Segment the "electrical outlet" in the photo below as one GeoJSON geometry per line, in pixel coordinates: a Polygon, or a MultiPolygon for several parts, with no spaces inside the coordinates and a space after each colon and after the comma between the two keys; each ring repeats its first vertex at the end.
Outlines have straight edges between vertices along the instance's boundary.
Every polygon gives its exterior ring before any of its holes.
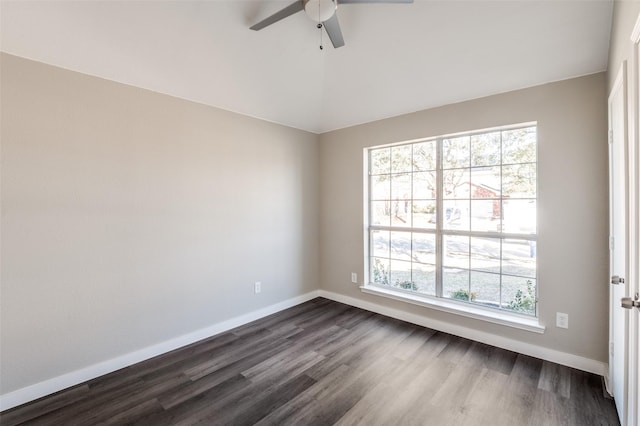
{"type": "Polygon", "coordinates": [[[352,272],[351,275],[351,282],[353,283],[357,283],[357,273],[352,272]]]}
{"type": "Polygon", "coordinates": [[[261,293],[261,283],[260,281],[256,281],[254,284],[254,290],[255,294],[261,293]]]}
{"type": "Polygon", "coordinates": [[[560,328],[563,328],[568,329],[568,325],[569,317],[567,313],[563,313],[557,312],[556,321],[556,326],[560,328]]]}

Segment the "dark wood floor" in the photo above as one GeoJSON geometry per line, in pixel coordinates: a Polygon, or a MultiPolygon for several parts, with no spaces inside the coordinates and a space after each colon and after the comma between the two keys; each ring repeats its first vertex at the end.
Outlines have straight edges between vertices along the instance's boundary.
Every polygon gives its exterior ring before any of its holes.
{"type": "Polygon", "coordinates": [[[605,396],[599,376],[410,324],[325,299],[319,298],[192,345],[118,371],[0,414],[0,424],[75,425],[113,424],[165,425],[332,425],[580,425],[618,425],[613,401],[605,396]]]}

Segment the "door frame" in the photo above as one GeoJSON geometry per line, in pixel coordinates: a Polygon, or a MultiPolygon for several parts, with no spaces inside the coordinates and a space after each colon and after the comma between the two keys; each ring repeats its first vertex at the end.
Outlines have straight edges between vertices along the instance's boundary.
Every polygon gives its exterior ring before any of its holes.
{"type": "Polygon", "coordinates": [[[630,317],[620,305],[620,289],[624,288],[622,297],[628,296],[630,284],[629,269],[629,217],[630,199],[629,172],[630,168],[629,153],[629,124],[627,60],[621,62],[607,100],[608,125],[609,201],[609,273],[611,277],[614,273],[626,278],[626,282],[618,285],[608,284],[609,290],[609,357],[608,386],[609,392],[617,399],[616,404],[620,422],[622,426],[628,426],[629,402],[630,398],[629,387],[629,360],[630,344],[629,337],[630,332],[629,321],[630,317]],[[624,228],[623,241],[614,240],[614,221],[613,216],[615,199],[613,194],[614,176],[616,172],[613,167],[616,153],[615,146],[623,150],[623,169],[620,177],[623,182],[615,181],[625,186],[622,192],[624,199],[621,209],[623,214],[622,224],[624,228]],[[621,110],[620,116],[615,118],[622,120],[621,127],[621,134],[614,140],[614,128],[618,122],[613,122],[612,108],[616,96],[620,96],[621,110]],[[623,248],[624,264],[624,270],[613,270],[615,247],[623,248]],[[622,324],[616,324],[617,327],[624,326],[623,336],[617,336],[624,341],[614,343],[616,331],[621,332],[614,325],[614,315],[622,315],[622,324]],[[615,381],[616,375],[622,379],[621,395],[615,395],[617,387],[621,385],[615,381]],[[622,357],[622,365],[618,366],[614,362],[614,352],[616,357],[622,357]],[[614,369],[620,368],[622,372],[614,375],[614,369]]]}
{"type": "MultiPolygon", "coordinates": [[[[640,150],[640,13],[631,34],[632,49],[631,62],[631,73],[632,77],[628,83],[630,94],[628,100],[628,169],[628,201],[629,205],[628,216],[628,233],[629,239],[628,250],[629,292],[632,298],[636,292],[640,292],[640,150]]],[[[630,313],[629,323],[628,380],[627,417],[629,426],[640,426],[640,308],[630,313]]]]}

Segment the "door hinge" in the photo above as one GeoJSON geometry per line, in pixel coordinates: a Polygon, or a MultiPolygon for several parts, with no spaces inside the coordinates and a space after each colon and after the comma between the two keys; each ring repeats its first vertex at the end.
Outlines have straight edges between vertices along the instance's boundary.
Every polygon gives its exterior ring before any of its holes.
{"type": "Polygon", "coordinates": [[[619,275],[615,275],[611,277],[611,284],[617,285],[626,283],[625,282],[625,279],[622,277],[617,276],[619,275]]]}
{"type": "Polygon", "coordinates": [[[614,355],[614,342],[610,342],[609,353],[610,351],[610,356],[613,357],[614,355]]]}
{"type": "Polygon", "coordinates": [[[613,143],[613,130],[609,130],[608,133],[608,143],[611,144],[613,143]]]}
{"type": "Polygon", "coordinates": [[[609,248],[612,252],[614,250],[615,244],[615,240],[613,236],[611,236],[609,240],[609,248]]]}

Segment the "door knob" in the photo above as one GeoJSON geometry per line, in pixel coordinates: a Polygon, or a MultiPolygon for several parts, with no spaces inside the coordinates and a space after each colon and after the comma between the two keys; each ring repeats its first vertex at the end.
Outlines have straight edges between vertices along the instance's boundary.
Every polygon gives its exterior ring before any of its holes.
{"type": "Polygon", "coordinates": [[[611,277],[611,284],[613,284],[617,285],[622,283],[623,285],[625,282],[624,278],[620,277],[616,275],[615,275],[611,277]]]}
{"type": "Polygon", "coordinates": [[[630,297],[623,297],[621,300],[621,307],[625,308],[626,309],[631,309],[634,307],[638,308],[640,311],[640,302],[639,298],[640,296],[637,292],[634,299],[630,297]]]}

